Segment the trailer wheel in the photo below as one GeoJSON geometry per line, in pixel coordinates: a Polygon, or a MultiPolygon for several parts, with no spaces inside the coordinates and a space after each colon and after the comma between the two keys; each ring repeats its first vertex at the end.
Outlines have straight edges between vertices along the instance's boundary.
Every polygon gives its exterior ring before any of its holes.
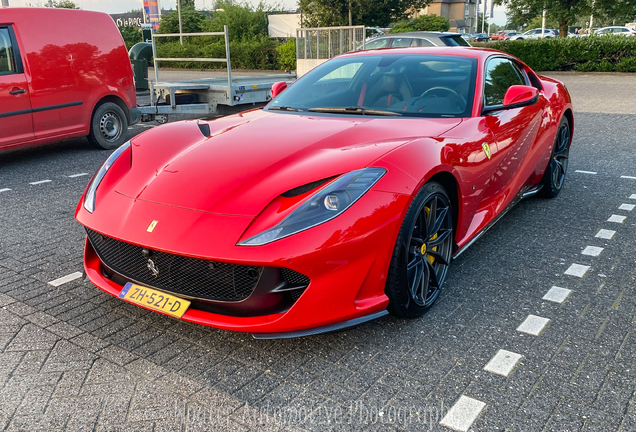
{"type": "Polygon", "coordinates": [[[88,136],[89,141],[100,148],[107,149],[113,149],[118,147],[124,143],[128,134],[128,121],[125,113],[120,106],[112,102],[105,102],[98,105],[95,110],[92,117],[91,122],[90,132],[88,136]]]}

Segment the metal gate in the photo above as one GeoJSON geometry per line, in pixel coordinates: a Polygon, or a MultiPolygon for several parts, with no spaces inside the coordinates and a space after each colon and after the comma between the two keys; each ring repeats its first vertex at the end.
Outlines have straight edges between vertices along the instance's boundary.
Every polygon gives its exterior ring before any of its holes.
{"type": "Polygon", "coordinates": [[[342,26],[340,27],[308,28],[303,28],[297,29],[297,75],[301,76],[318,65],[335,56],[349,52],[365,49],[365,26],[342,26]]]}

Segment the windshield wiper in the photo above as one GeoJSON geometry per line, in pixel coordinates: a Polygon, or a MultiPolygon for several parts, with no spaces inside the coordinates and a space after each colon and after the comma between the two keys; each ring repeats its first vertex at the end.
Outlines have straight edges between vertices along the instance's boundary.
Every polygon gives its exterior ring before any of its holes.
{"type": "Polygon", "coordinates": [[[319,107],[306,110],[312,112],[335,113],[351,114],[362,115],[368,115],[391,116],[402,116],[402,113],[392,111],[369,109],[364,109],[360,107],[319,107]]]}
{"type": "Polygon", "coordinates": [[[275,110],[292,111],[299,112],[303,111],[302,109],[290,107],[291,106],[271,106],[273,107],[269,107],[268,110],[275,110]]]}

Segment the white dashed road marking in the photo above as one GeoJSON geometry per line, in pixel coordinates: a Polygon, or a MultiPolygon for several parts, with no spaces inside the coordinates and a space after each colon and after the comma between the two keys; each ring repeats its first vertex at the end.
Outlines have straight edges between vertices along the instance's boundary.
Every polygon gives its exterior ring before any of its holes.
{"type": "Polygon", "coordinates": [[[593,246],[587,246],[581,253],[584,255],[593,256],[595,257],[600,255],[600,254],[604,249],[604,248],[593,246]]]}
{"type": "Polygon", "coordinates": [[[624,203],[619,206],[619,210],[621,210],[632,211],[636,206],[636,205],[632,204],[628,204],[624,203]]]}
{"type": "Polygon", "coordinates": [[[576,173],[588,174],[592,175],[596,175],[598,173],[596,172],[580,170],[575,170],[576,173]]]}
{"type": "Polygon", "coordinates": [[[582,278],[586,273],[589,270],[590,266],[583,265],[577,264],[572,264],[565,272],[564,274],[578,277],[582,278]]]}
{"type": "Polygon", "coordinates": [[[563,288],[556,286],[552,286],[551,288],[542,299],[558,303],[562,303],[569,296],[572,291],[568,289],[563,288]]]}
{"type": "Polygon", "coordinates": [[[519,354],[512,352],[500,349],[492,359],[488,363],[483,370],[507,377],[512,371],[518,362],[523,356],[519,354]]]}
{"type": "Polygon", "coordinates": [[[36,185],[52,182],[52,180],[46,179],[48,180],[44,180],[28,183],[31,185],[36,185]]]}
{"type": "Polygon", "coordinates": [[[622,179],[636,179],[636,177],[632,176],[621,176],[622,179]]]}
{"type": "Polygon", "coordinates": [[[633,194],[628,198],[632,199],[636,199],[636,194],[633,194]]]}
{"type": "Polygon", "coordinates": [[[602,229],[596,234],[595,238],[600,238],[608,240],[612,239],[616,232],[617,231],[602,229]]]}
{"type": "Polygon", "coordinates": [[[68,175],[69,178],[74,178],[84,176],[90,175],[87,173],[77,173],[79,174],[68,175]]]}
{"type": "Polygon", "coordinates": [[[8,188],[2,188],[4,189],[0,189],[0,193],[9,191],[12,189],[8,188]]]}
{"type": "Polygon", "coordinates": [[[73,273],[65,276],[52,281],[48,282],[48,284],[53,286],[56,287],[74,280],[79,278],[83,275],[82,274],[81,272],[75,272],[73,273]]]}
{"type": "Polygon", "coordinates": [[[484,402],[462,395],[443,418],[440,422],[441,426],[445,426],[457,431],[463,432],[467,432],[486,405],[484,402]]]}
{"type": "Polygon", "coordinates": [[[613,214],[607,221],[608,222],[623,223],[626,218],[626,216],[616,215],[613,214]]]}
{"type": "Polygon", "coordinates": [[[537,316],[533,315],[529,315],[521,324],[516,330],[522,332],[536,336],[540,334],[548,323],[549,323],[550,319],[537,316]]]}

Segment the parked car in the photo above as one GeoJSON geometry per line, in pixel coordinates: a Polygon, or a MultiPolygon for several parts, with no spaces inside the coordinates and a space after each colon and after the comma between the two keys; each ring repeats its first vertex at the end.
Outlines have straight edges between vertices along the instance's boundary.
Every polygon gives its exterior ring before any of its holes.
{"type": "Polygon", "coordinates": [[[471,42],[488,42],[490,39],[489,35],[486,33],[478,33],[471,36],[470,39],[471,42]]]}
{"type": "Polygon", "coordinates": [[[104,13],[56,8],[5,8],[0,13],[0,148],[46,143],[76,137],[87,136],[89,141],[102,148],[113,149],[126,142],[128,126],[139,121],[141,116],[136,106],[136,96],[130,60],[120,32],[110,16],[104,13]]]}
{"type": "Polygon", "coordinates": [[[510,40],[531,39],[552,38],[557,36],[554,30],[537,28],[533,29],[527,31],[522,34],[518,34],[514,36],[510,37],[510,40]]]}
{"type": "Polygon", "coordinates": [[[369,50],[373,49],[390,48],[417,47],[438,46],[470,46],[470,44],[464,39],[460,33],[440,32],[409,32],[407,33],[399,33],[380,36],[366,42],[365,49],[369,50]]]}
{"type": "Polygon", "coordinates": [[[632,36],[636,36],[636,31],[630,28],[622,26],[609,26],[611,27],[606,27],[598,29],[593,33],[596,35],[613,35],[632,36]]]}
{"type": "MultiPolygon", "coordinates": [[[[374,319],[389,313],[402,318],[419,318],[439,297],[453,259],[463,252],[521,199],[540,194],[548,198],[557,196],[564,185],[574,122],[571,100],[565,85],[555,79],[539,76],[521,61],[500,51],[463,47],[397,49],[360,51],[336,57],[316,67],[288,87],[283,81],[272,86],[272,100],[266,107],[209,121],[189,121],[166,124],[131,139],[110,156],[91,181],[76,210],[76,218],[87,230],[84,265],[87,277],[102,290],[125,301],[190,322],[254,334],[257,338],[284,338],[333,331],[374,319]]],[[[532,220],[541,236],[547,228],[532,220]]]]}
{"type": "Polygon", "coordinates": [[[503,40],[506,34],[508,33],[515,32],[515,30],[502,30],[490,36],[490,39],[493,40],[503,40]]]}
{"type": "Polygon", "coordinates": [[[519,32],[513,31],[504,34],[502,40],[511,40],[513,37],[521,35],[521,33],[519,32]]]}

